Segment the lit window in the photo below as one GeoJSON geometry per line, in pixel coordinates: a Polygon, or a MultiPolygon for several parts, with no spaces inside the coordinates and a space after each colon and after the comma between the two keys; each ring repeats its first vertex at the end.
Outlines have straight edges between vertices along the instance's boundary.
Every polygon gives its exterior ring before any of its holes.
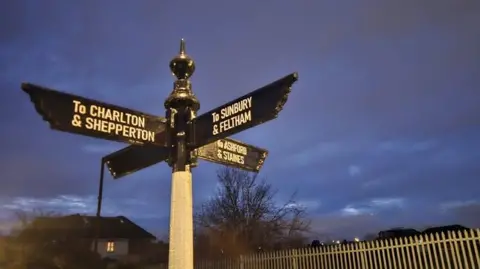
{"type": "Polygon", "coordinates": [[[115,251],[115,242],[107,242],[106,249],[107,252],[111,253],[115,251]]]}

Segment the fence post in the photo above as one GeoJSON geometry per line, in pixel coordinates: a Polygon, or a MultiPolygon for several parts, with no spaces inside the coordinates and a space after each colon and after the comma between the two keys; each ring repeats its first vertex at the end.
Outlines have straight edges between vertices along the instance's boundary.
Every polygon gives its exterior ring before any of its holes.
{"type": "Polygon", "coordinates": [[[297,257],[297,249],[293,249],[291,252],[292,258],[292,269],[296,269],[298,268],[297,257]]]}
{"type": "Polygon", "coordinates": [[[362,269],[366,269],[370,267],[367,267],[367,247],[365,242],[359,242],[361,254],[361,265],[362,269]]]}
{"type": "Polygon", "coordinates": [[[240,255],[239,260],[239,269],[244,269],[244,256],[242,255],[240,255]]]}

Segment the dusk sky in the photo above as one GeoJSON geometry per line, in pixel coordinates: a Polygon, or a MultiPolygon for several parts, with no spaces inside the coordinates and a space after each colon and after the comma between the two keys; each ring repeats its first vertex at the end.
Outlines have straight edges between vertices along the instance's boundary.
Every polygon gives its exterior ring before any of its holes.
{"type": "MultiPolygon", "coordinates": [[[[299,203],[307,207],[313,221],[312,227],[315,232],[348,238],[392,227],[407,226],[421,229],[430,225],[459,223],[480,228],[480,0],[374,0],[270,1],[181,0],[103,1],[6,0],[0,3],[0,227],[5,230],[15,222],[13,211],[37,209],[62,213],[95,214],[100,161],[101,157],[128,145],[49,130],[48,126],[35,111],[27,95],[20,88],[21,82],[30,82],[156,115],[164,115],[163,101],[172,90],[174,79],[168,68],[169,62],[178,52],[180,38],[186,38],[187,53],[195,60],[197,68],[192,78],[193,90],[201,102],[200,114],[295,71],[299,72],[299,79],[278,119],[241,133],[234,138],[269,150],[270,154],[260,174],[278,190],[278,203],[282,203],[296,190],[299,203]]],[[[107,174],[105,185],[104,215],[126,215],[158,236],[168,234],[171,168],[162,163],[115,181],[107,174]]],[[[217,165],[202,162],[194,171],[194,203],[198,206],[215,192],[217,165]]]]}

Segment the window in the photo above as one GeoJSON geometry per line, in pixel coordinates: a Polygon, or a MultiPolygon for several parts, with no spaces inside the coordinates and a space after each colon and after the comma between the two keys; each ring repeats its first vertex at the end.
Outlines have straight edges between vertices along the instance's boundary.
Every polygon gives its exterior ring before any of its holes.
{"type": "Polygon", "coordinates": [[[111,253],[115,251],[115,242],[109,241],[108,243],[107,241],[106,247],[106,251],[109,253],[111,253]]]}

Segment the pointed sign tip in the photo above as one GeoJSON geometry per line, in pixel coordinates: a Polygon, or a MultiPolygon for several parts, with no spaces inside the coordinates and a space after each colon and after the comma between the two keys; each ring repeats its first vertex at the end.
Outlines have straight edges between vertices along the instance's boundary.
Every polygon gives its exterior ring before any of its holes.
{"type": "Polygon", "coordinates": [[[25,91],[29,88],[31,84],[27,82],[22,82],[21,85],[21,89],[25,91]]]}
{"type": "Polygon", "coordinates": [[[297,79],[298,81],[299,74],[298,76],[298,72],[294,72],[293,75],[293,76],[296,82],[297,79]]]}

